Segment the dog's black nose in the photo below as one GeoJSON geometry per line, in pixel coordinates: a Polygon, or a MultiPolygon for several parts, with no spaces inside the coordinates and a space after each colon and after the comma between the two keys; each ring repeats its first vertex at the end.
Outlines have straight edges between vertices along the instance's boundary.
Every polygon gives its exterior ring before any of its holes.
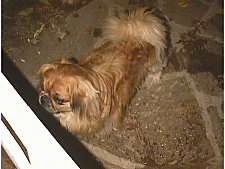
{"type": "Polygon", "coordinates": [[[40,95],[39,98],[39,103],[44,106],[47,106],[51,104],[51,100],[48,95],[40,95]]]}

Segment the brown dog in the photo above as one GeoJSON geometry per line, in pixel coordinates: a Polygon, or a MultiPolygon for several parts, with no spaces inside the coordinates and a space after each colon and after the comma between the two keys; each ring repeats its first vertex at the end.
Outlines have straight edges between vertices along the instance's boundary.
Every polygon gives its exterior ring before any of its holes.
{"type": "Polygon", "coordinates": [[[77,63],[65,59],[51,64],[45,64],[40,68],[39,73],[41,80],[41,90],[39,100],[42,105],[51,112],[60,122],[66,128],[73,133],[80,134],[91,133],[104,126],[108,121],[115,127],[121,121],[123,113],[125,109],[136,90],[147,74],[149,69],[161,62],[165,52],[166,45],[166,30],[159,19],[151,14],[149,10],[142,8],[128,13],[118,17],[111,17],[106,21],[105,28],[103,33],[104,41],[103,45],[93,50],[77,63]]]}

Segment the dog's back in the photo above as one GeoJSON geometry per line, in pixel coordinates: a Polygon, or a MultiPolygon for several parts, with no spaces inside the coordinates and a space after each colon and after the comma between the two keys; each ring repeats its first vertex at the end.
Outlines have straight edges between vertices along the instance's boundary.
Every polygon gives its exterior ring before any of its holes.
{"type": "Polygon", "coordinates": [[[103,38],[105,43],[103,45],[89,53],[87,57],[80,61],[80,65],[86,66],[103,75],[107,81],[114,89],[114,93],[118,94],[116,97],[122,105],[126,105],[129,101],[135,90],[146,75],[149,68],[157,63],[162,61],[165,56],[166,40],[166,27],[162,24],[160,19],[153,15],[151,11],[145,8],[140,8],[118,16],[108,18],[103,28],[103,38]]]}

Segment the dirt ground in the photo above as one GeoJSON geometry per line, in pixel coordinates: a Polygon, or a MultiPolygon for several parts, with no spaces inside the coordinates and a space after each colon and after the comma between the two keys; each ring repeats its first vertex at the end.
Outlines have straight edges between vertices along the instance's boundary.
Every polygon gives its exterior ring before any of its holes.
{"type": "MultiPolygon", "coordinates": [[[[129,106],[121,128],[104,137],[93,136],[83,139],[88,143],[101,148],[119,157],[138,163],[143,164],[145,168],[156,169],[204,169],[211,166],[215,167],[215,162],[212,162],[215,157],[215,153],[211,143],[207,136],[207,131],[202,114],[202,108],[199,104],[187,79],[182,76],[170,76],[171,73],[176,73],[175,65],[171,64],[163,73],[163,78],[157,83],[152,84],[147,80],[140,88],[129,106]]],[[[94,3],[87,1],[79,6],[77,6],[77,10],[66,9],[56,5],[48,5],[39,2],[23,3],[19,5],[11,4],[18,1],[2,1],[3,7],[2,47],[34,86],[37,86],[38,80],[36,73],[41,64],[47,63],[64,56],[78,58],[91,49],[96,42],[101,36],[101,25],[107,10],[107,4],[100,1],[94,3]]],[[[219,86],[218,78],[207,74],[202,75],[197,73],[191,77],[197,79],[201,90],[211,95],[217,95],[224,92],[219,86]]],[[[218,135],[218,144],[223,148],[223,135],[221,131],[218,135]]],[[[124,1],[115,1],[119,4],[129,4],[124,1]]],[[[217,72],[214,74],[221,74],[221,72],[217,72]]],[[[220,120],[222,125],[224,120],[220,120]]],[[[221,126],[217,127],[221,130],[221,126]]]]}

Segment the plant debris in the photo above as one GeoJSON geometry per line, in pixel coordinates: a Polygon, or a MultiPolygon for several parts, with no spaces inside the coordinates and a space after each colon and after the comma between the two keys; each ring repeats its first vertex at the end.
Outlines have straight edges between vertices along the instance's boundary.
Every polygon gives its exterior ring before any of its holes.
{"type": "Polygon", "coordinates": [[[35,32],[32,39],[28,38],[27,40],[29,44],[30,43],[34,45],[36,45],[39,41],[39,37],[41,33],[41,31],[42,33],[45,26],[45,24],[41,24],[40,28],[37,30],[35,32]]]}
{"type": "Polygon", "coordinates": [[[27,16],[31,15],[34,11],[34,9],[32,8],[27,8],[23,10],[18,13],[19,16],[27,16]]]}

